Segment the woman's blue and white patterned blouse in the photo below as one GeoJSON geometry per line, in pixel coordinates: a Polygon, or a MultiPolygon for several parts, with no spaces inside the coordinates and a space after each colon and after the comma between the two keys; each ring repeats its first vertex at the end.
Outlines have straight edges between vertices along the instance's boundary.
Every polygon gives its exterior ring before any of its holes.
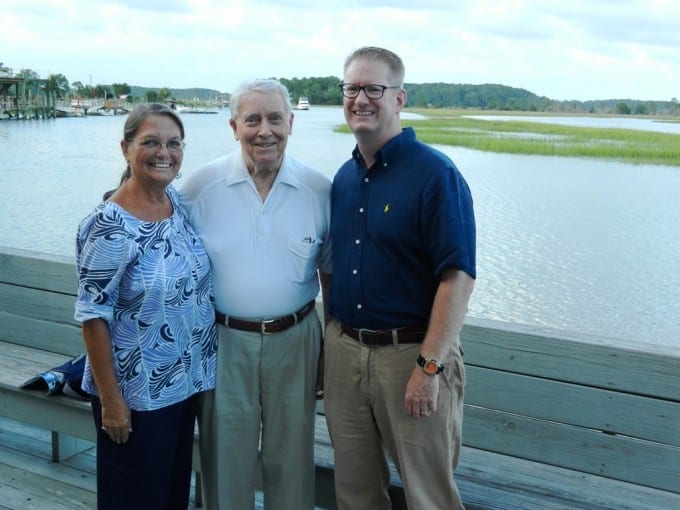
{"type": "MultiPolygon", "coordinates": [[[[214,388],[217,340],[214,322],[214,304],[209,259],[199,238],[185,218],[176,190],[169,185],[167,192],[175,211],[168,219],[157,222],[144,222],[132,216],[115,203],[105,202],[79,224],[77,239],[76,267],[79,281],[75,318],[82,322],[95,318],[104,319],[108,324],[113,346],[114,362],[122,395],[132,410],[155,410],[184,400],[197,392],[214,388]]],[[[88,360],[86,364],[82,387],[90,394],[98,395],[88,360]]]]}

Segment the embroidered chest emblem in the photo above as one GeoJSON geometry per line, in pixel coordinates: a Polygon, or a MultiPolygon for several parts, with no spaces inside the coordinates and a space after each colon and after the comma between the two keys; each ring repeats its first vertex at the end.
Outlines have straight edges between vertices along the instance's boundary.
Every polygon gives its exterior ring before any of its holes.
{"type": "Polygon", "coordinates": [[[388,204],[385,204],[384,209],[384,213],[388,213],[390,209],[390,203],[386,203],[388,204]]]}

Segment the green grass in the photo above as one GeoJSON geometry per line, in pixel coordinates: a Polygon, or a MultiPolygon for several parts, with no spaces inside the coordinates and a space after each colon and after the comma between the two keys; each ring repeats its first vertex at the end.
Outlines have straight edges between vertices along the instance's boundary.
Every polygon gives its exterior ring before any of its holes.
{"type": "MultiPolygon", "coordinates": [[[[483,151],[514,154],[592,158],[636,164],[650,164],[680,166],[680,135],[638,130],[610,128],[577,127],[526,121],[507,121],[464,118],[461,115],[482,115],[490,112],[477,112],[454,110],[409,109],[408,111],[426,116],[423,120],[402,120],[402,126],[413,126],[417,132],[418,139],[426,143],[456,146],[483,151]]],[[[349,132],[345,125],[338,130],[349,132]]]]}

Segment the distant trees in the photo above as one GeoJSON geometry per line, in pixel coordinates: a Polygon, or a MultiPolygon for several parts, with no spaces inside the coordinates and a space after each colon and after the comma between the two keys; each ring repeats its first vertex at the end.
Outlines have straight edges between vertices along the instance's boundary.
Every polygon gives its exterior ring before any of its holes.
{"type": "Polygon", "coordinates": [[[163,102],[169,99],[172,95],[170,89],[166,87],[162,87],[158,92],[158,99],[162,102],[163,102]]]}
{"type": "MultiPolygon", "coordinates": [[[[407,106],[426,108],[450,108],[571,113],[595,113],[623,115],[648,115],[680,115],[680,106],[676,97],[668,101],[646,101],[613,99],[585,101],[572,100],[560,101],[537,95],[527,90],[496,84],[457,84],[437,82],[433,83],[406,83],[404,86],[408,94],[407,106]]],[[[21,89],[30,97],[38,98],[42,94],[49,102],[69,94],[84,98],[118,98],[126,95],[130,101],[143,100],[155,102],[173,100],[181,102],[198,101],[226,103],[229,99],[229,93],[203,88],[173,89],[166,87],[155,89],[130,85],[126,83],[115,83],[111,85],[84,85],[78,80],[69,87],[67,78],[61,74],[54,74],[43,80],[36,72],[29,69],[23,69],[16,75],[25,79],[21,89]]],[[[338,86],[341,79],[334,76],[303,78],[278,78],[289,90],[291,101],[295,104],[301,96],[306,96],[312,105],[342,105],[343,98],[338,86]]]]}
{"type": "Polygon", "coordinates": [[[504,110],[543,111],[549,102],[548,98],[538,96],[524,89],[515,88],[497,84],[483,84],[479,85],[440,83],[404,84],[408,94],[407,106],[436,108],[447,107],[504,110]]]}
{"type": "Polygon", "coordinates": [[[129,95],[131,91],[131,86],[126,83],[114,83],[111,87],[113,91],[114,97],[118,98],[125,95],[129,95]]]}
{"type": "Polygon", "coordinates": [[[615,105],[614,109],[614,113],[624,115],[629,115],[631,114],[631,110],[629,105],[625,102],[619,102],[615,105]]]}
{"type": "Polygon", "coordinates": [[[145,96],[146,97],[146,101],[151,103],[154,102],[158,102],[159,98],[159,95],[157,91],[151,89],[146,91],[145,96]]]}
{"type": "Polygon", "coordinates": [[[23,69],[16,75],[24,79],[24,88],[29,97],[35,97],[39,95],[40,91],[41,81],[38,74],[34,71],[30,69],[23,69]]]}
{"type": "Polygon", "coordinates": [[[50,74],[43,84],[43,88],[48,98],[48,104],[55,105],[57,98],[63,98],[70,90],[68,79],[64,75],[59,73],[60,74],[50,74]]]}
{"type": "Polygon", "coordinates": [[[340,81],[337,77],[329,76],[330,77],[308,78],[292,78],[294,79],[279,78],[279,80],[288,90],[292,100],[295,104],[300,97],[304,96],[308,98],[311,104],[338,105],[342,105],[342,95],[338,86],[340,81]]]}
{"type": "Polygon", "coordinates": [[[97,84],[94,88],[94,95],[93,97],[106,99],[113,97],[113,93],[109,85],[97,84]]]}
{"type": "MultiPolygon", "coordinates": [[[[544,111],[551,102],[548,98],[538,96],[526,90],[495,84],[472,85],[468,84],[453,84],[438,82],[439,83],[405,84],[408,95],[407,105],[415,107],[446,108],[444,107],[486,109],[535,111],[544,111]]],[[[342,105],[342,95],[338,87],[341,80],[333,76],[328,77],[279,79],[288,89],[294,103],[301,96],[307,96],[311,104],[336,105],[342,105]]]]}

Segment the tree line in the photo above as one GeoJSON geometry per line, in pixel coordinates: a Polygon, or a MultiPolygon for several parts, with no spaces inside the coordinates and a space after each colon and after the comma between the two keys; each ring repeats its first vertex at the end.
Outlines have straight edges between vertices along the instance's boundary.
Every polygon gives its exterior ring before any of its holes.
{"type": "MultiPolygon", "coordinates": [[[[680,107],[676,98],[666,101],[618,100],[614,99],[591,101],[557,101],[544,96],[539,96],[525,89],[496,84],[455,84],[439,82],[435,83],[406,83],[404,87],[408,95],[407,106],[422,108],[449,108],[541,112],[580,113],[606,113],[622,115],[675,115],[680,114],[680,107]]],[[[126,97],[131,101],[169,102],[167,101],[228,103],[229,93],[204,88],[182,89],[138,87],[123,83],[88,85],[78,81],[72,83],[62,74],[51,74],[45,79],[41,79],[36,72],[23,68],[16,76],[25,79],[25,91],[36,96],[41,93],[46,95],[53,105],[56,99],[75,98],[115,98],[126,97]]],[[[302,96],[307,97],[312,105],[341,105],[343,99],[338,85],[341,80],[335,76],[301,78],[277,78],[288,88],[293,104],[302,96]]]]}
{"type": "MultiPolygon", "coordinates": [[[[537,95],[527,90],[498,84],[455,84],[439,82],[440,83],[407,83],[403,85],[407,93],[407,106],[421,108],[449,108],[538,112],[587,113],[653,115],[680,115],[680,108],[676,98],[666,101],[647,101],[628,99],[624,100],[616,99],[581,101],[574,100],[560,101],[537,95]]],[[[334,77],[279,79],[290,91],[292,99],[296,101],[301,96],[307,96],[312,105],[342,105],[342,96],[338,87],[341,79],[334,77]]]]}

